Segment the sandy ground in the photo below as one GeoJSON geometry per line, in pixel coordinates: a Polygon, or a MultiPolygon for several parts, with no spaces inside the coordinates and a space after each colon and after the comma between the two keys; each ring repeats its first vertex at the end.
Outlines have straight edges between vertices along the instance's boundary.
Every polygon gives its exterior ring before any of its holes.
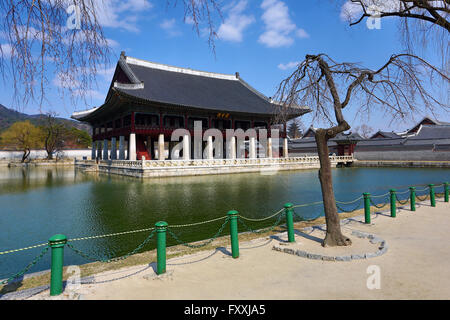
{"type": "MultiPolygon", "coordinates": [[[[82,284],[71,296],[68,290],[56,299],[207,299],[224,300],[261,299],[450,299],[450,204],[439,199],[434,209],[426,201],[413,212],[402,208],[394,219],[386,213],[372,215],[372,225],[362,224],[362,217],[354,218],[343,225],[343,232],[351,236],[354,246],[346,248],[322,248],[319,244],[324,232],[317,230],[310,232],[297,232],[295,244],[287,244],[285,234],[240,244],[240,258],[234,260],[230,255],[230,247],[175,258],[167,262],[167,273],[161,276],[155,275],[154,264],[107,272],[95,276],[96,284],[82,284]],[[377,247],[366,239],[360,239],[350,235],[353,229],[374,234],[386,241],[389,249],[384,255],[369,259],[338,262],[313,260],[273,250],[273,246],[282,246],[325,255],[345,255],[376,251],[377,247]],[[379,271],[379,288],[369,289],[367,283],[377,284],[372,267],[379,271]]],[[[31,299],[48,299],[48,290],[31,299]]]]}

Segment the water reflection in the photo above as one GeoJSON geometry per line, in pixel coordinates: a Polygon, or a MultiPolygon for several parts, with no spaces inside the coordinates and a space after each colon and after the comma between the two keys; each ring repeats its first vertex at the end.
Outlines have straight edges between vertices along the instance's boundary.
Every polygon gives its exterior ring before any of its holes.
{"type": "Polygon", "coordinates": [[[18,167],[16,168],[0,168],[0,194],[26,192],[43,187],[48,188],[56,187],[90,181],[89,176],[77,174],[72,167],[66,167],[34,168],[18,167]]]}

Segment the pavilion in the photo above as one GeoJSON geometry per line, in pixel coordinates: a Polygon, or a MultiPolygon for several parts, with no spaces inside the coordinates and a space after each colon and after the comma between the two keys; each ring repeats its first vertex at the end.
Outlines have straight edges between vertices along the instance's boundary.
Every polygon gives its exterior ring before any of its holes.
{"type": "MultiPolygon", "coordinates": [[[[244,81],[238,73],[232,75],[207,72],[165,65],[129,57],[122,52],[114,73],[104,104],[96,108],[71,114],[73,119],[88,123],[92,126],[92,159],[109,160],[170,160],[173,149],[180,141],[172,141],[171,136],[176,129],[184,129],[189,133],[181,137],[184,150],[190,150],[189,154],[181,151],[183,161],[195,157],[193,138],[195,125],[201,123],[202,132],[213,128],[218,130],[225,136],[227,129],[241,129],[245,132],[249,129],[266,129],[268,138],[265,153],[267,157],[282,155],[288,157],[286,122],[309,112],[310,108],[295,106],[284,109],[283,121],[277,120],[281,111],[281,105],[257,91],[244,81]],[[283,128],[279,136],[283,142],[281,149],[272,148],[271,129],[281,126],[283,128]]],[[[243,157],[255,158],[260,147],[254,139],[248,137],[246,142],[249,146],[243,157]]],[[[232,137],[230,145],[233,151],[216,153],[220,156],[236,157],[236,144],[232,137]]],[[[202,147],[212,148],[212,138],[208,138],[206,142],[202,142],[202,147]]],[[[213,157],[212,152],[207,152],[207,158],[213,157]]]]}

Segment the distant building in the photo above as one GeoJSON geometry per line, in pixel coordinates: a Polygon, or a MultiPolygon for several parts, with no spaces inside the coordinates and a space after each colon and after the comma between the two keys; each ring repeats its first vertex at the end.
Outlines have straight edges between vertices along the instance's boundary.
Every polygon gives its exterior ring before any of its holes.
{"type": "MultiPolygon", "coordinates": [[[[358,133],[348,132],[350,133],[339,133],[336,137],[329,140],[328,142],[329,152],[340,156],[349,155],[353,155],[356,145],[359,141],[364,140],[358,133]]],[[[289,154],[292,156],[308,156],[317,154],[317,147],[315,138],[315,134],[316,128],[311,127],[307,130],[302,138],[296,139],[291,139],[289,142],[289,154]]]]}
{"type": "MultiPolygon", "coordinates": [[[[328,144],[331,153],[336,153],[336,155],[352,155],[359,160],[378,160],[445,161],[450,161],[450,123],[433,120],[427,116],[410,129],[403,132],[389,132],[379,131],[373,135],[368,139],[364,139],[358,134],[341,134],[330,140],[328,144]]],[[[314,136],[315,128],[310,128],[301,139],[291,140],[289,144],[289,153],[292,155],[314,155],[318,153],[314,136]]]]}
{"type": "Polygon", "coordinates": [[[412,128],[406,131],[402,132],[392,132],[378,131],[368,139],[389,139],[404,138],[410,136],[416,135],[419,131],[422,125],[423,126],[441,126],[450,125],[450,122],[445,122],[434,120],[429,117],[425,117],[412,128]]]}

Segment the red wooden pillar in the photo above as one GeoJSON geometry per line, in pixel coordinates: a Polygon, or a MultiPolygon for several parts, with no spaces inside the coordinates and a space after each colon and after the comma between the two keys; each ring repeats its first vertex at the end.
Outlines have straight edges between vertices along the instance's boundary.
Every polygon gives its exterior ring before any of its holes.
{"type": "Polygon", "coordinates": [[[135,112],[132,112],[131,115],[131,132],[134,133],[135,133],[135,112]]]}

